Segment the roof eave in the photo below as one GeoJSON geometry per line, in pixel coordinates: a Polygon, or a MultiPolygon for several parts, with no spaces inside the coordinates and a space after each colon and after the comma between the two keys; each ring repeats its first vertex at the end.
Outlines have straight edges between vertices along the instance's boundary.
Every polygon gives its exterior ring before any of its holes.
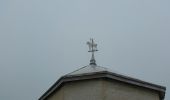
{"type": "Polygon", "coordinates": [[[58,88],[64,83],[73,81],[84,80],[90,79],[103,78],[107,78],[119,81],[130,84],[146,88],[153,90],[158,91],[160,96],[161,100],[163,100],[165,95],[166,87],[154,84],[147,82],[137,79],[133,78],[118,74],[106,71],[103,71],[101,72],[87,73],[75,75],[68,75],[62,76],[59,80],[55,82],[55,84],[46,91],[39,99],[40,100],[44,100],[50,95],[58,88]]]}

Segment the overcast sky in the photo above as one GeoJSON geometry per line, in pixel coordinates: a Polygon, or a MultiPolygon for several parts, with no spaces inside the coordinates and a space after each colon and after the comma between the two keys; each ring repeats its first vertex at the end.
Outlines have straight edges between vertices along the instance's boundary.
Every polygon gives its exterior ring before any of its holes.
{"type": "Polygon", "coordinates": [[[92,36],[98,45],[99,51],[95,54],[97,63],[99,65],[124,74],[150,82],[161,85],[166,86],[167,88],[165,100],[170,100],[170,18],[170,0],[0,0],[0,100],[36,100],[61,76],[89,64],[90,56],[86,43],[92,36]]]}

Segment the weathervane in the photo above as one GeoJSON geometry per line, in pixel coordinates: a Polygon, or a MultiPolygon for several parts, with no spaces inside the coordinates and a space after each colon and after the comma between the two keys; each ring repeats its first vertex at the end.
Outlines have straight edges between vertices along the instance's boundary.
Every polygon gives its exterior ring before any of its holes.
{"type": "Polygon", "coordinates": [[[89,47],[89,51],[87,51],[92,53],[91,61],[90,59],[90,65],[96,65],[95,57],[94,56],[94,52],[98,51],[97,48],[97,43],[96,45],[91,37],[90,41],[87,42],[87,44],[89,47]]]}

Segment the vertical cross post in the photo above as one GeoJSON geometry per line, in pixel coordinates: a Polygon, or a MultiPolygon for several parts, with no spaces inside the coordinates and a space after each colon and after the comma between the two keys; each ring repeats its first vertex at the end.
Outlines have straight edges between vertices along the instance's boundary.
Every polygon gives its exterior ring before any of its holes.
{"type": "Polygon", "coordinates": [[[89,51],[87,51],[92,53],[91,61],[90,59],[90,65],[96,65],[95,57],[94,56],[94,52],[98,51],[97,48],[97,44],[95,44],[92,38],[91,38],[89,42],[87,42],[87,44],[89,47],[89,51]]]}

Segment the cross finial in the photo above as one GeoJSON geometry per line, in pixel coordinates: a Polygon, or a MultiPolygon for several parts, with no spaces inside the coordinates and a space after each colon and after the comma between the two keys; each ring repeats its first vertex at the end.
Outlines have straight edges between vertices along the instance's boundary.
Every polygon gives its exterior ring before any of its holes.
{"type": "Polygon", "coordinates": [[[92,53],[91,61],[90,59],[90,65],[96,65],[95,57],[94,56],[94,52],[98,51],[97,48],[97,43],[96,45],[91,37],[90,41],[87,42],[87,44],[89,47],[89,51],[87,51],[92,53]]]}

